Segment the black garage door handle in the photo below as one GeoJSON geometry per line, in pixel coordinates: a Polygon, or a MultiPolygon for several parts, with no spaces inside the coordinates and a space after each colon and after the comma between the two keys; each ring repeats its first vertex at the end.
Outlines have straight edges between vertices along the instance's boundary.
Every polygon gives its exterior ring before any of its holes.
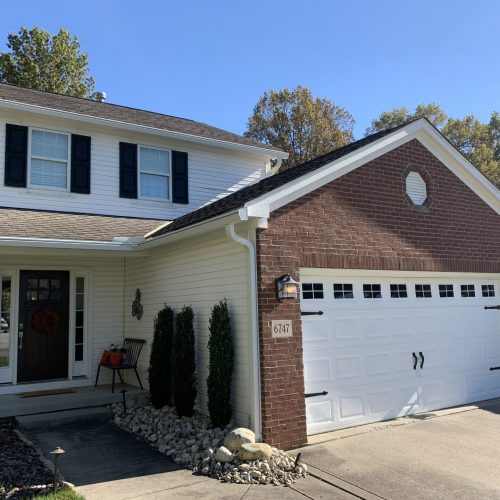
{"type": "Polygon", "coordinates": [[[321,396],[325,396],[329,393],[326,391],[321,391],[323,392],[311,393],[305,393],[305,398],[321,396]]]}
{"type": "Polygon", "coordinates": [[[301,316],[316,315],[322,315],[324,314],[323,311],[305,311],[301,311],[301,316]]]}
{"type": "Polygon", "coordinates": [[[414,351],[412,354],[414,361],[413,369],[416,370],[418,361],[418,358],[414,351]]]}
{"type": "Polygon", "coordinates": [[[423,368],[425,359],[423,354],[424,353],[420,352],[419,353],[421,360],[420,368],[422,369],[423,368]]]}

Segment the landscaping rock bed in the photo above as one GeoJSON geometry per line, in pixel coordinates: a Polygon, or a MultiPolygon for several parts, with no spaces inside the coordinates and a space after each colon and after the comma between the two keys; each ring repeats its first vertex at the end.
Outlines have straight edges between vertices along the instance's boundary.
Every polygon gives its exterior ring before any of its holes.
{"type": "Polygon", "coordinates": [[[135,434],[141,439],[147,442],[161,453],[171,458],[174,462],[194,471],[226,482],[254,484],[290,485],[299,478],[307,475],[307,468],[305,464],[295,464],[295,458],[282,451],[262,443],[255,443],[254,433],[247,429],[236,429],[230,432],[231,426],[224,428],[211,428],[209,419],[201,415],[179,418],[174,408],[166,406],[161,409],[155,409],[150,405],[140,408],[128,408],[125,415],[121,404],[113,404],[114,423],[121,428],[135,434]]]}
{"type": "Polygon", "coordinates": [[[52,473],[41,460],[37,450],[19,435],[15,430],[13,420],[0,420],[0,498],[14,500],[28,498],[47,492],[47,488],[52,484],[52,473]]]}

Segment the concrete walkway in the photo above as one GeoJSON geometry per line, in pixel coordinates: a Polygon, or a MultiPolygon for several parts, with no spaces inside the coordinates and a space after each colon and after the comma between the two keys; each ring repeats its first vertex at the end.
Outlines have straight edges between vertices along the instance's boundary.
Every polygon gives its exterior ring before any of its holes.
{"type": "Polygon", "coordinates": [[[45,413],[72,409],[83,408],[96,407],[122,401],[122,395],[119,391],[125,388],[127,391],[127,400],[130,401],[134,399],[147,396],[148,392],[134,386],[118,384],[115,387],[115,393],[111,394],[111,384],[96,386],[90,386],[73,388],[74,392],[65,394],[51,395],[23,398],[16,394],[0,395],[0,418],[45,413]]]}
{"type": "Polygon", "coordinates": [[[48,452],[59,445],[67,452],[60,458],[60,467],[65,479],[77,486],[77,490],[88,500],[163,499],[191,498],[216,499],[226,499],[243,498],[247,500],[276,498],[285,499],[302,499],[306,498],[351,500],[355,497],[321,480],[309,477],[299,481],[292,487],[276,487],[272,486],[224,484],[204,476],[194,474],[173,464],[170,460],[130,434],[117,428],[110,422],[83,422],[46,428],[34,427],[24,429],[22,433],[50,458],[48,452]]]}

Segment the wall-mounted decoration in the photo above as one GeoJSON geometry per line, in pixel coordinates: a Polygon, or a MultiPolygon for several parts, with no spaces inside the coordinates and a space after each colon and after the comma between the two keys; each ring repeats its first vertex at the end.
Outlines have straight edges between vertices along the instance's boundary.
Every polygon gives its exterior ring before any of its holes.
{"type": "Polygon", "coordinates": [[[135,295],[135,299],[132,304],[132,316],[134,316],[139,320],[142,318],[143,314],[143,306],[141,303],[141,291],[137,287],[135,295]]]}

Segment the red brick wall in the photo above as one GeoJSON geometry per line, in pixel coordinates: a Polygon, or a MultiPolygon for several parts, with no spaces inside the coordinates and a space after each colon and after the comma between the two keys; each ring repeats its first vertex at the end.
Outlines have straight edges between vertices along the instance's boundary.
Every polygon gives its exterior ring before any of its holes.
{"type": "Polygon", "coordinates": [[[300,306],[299,300],[279,302],[275,299],[274,279],[287,272],[300,281],[299,267],[345,268],[466,272],[500,272],[500,217],[417,141],[413,140],[373,161],[274,212],[270,220],[268,229],[258,230],[257,241],[259,288],[263,439],[277,446],[291,448],[305,443],[306,437],[300,306]],[[429,200],[424,209],[415,208],[405,196],[405,176],[409,168],[417,167],[428,183],[429,200]],[[270,322],[274,319],[293,319],[293,337],[272,339],[270,322]]]}

